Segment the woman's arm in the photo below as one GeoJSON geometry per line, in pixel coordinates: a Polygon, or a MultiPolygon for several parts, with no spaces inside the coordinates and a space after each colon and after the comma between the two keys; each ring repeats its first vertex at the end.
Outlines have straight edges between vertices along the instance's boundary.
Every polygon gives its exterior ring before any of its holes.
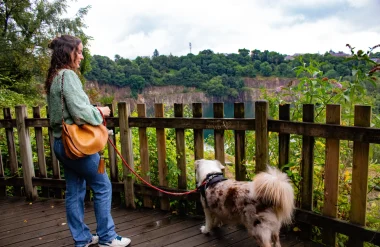
{"type": "MultiPolygon", "coordinates": [[[[86,123],[93,125],[97,125],[101,124],[103,120],[101,115],[99,111],[96,107],[92,106],[90,102],[88,97],[84,91],[81,83],[78,77],[73,70],[66,70],[63,72],[64,80],[64,86],[63,93],[66,106],[74,122],[79,125],[86,123]]],[[[100,108],[104,115],[105,111],[100,108]]]]}

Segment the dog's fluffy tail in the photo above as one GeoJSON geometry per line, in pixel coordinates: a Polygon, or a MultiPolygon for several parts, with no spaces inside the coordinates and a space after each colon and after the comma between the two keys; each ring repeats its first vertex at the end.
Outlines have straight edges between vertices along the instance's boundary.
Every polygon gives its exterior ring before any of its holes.
{"type": "Polygon", "coordinates": [[[294,193],[293,188],[290,183],[287,175],[276,168],[267,166],[267,172],[261,172],[254,178],[253,183],[255,193],[259,200],[268,205],[273,205],[275,211],[281,222],[288,224],[292,222],[292,216],[294,208],[294,193]]]}

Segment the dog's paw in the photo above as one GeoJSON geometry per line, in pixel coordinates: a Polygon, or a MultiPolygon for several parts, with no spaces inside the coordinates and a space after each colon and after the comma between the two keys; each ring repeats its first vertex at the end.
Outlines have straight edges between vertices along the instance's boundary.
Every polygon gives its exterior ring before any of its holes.
{"type": "Polygon", "coordinates": [[[210,232],[209,229],[206,228],[206,226],[201,226],[200,231],[204,234],[208,234],[210,232]]]}

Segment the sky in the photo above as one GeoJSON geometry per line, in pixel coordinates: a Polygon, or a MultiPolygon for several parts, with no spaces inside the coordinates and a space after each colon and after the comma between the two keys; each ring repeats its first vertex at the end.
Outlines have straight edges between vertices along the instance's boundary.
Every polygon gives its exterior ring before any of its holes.
{"type": "Polygon", "coordinates": [[[117,54],[124,58],[134,59],[138,56],[151,56],[156,48],[160,55],[171,55],[180,56],[188,54],[190,50],[189,43],[191,43],[191,53],[196,54],[205,49],[210,49],[216,53],[238,53],[239,49],[276,51],[282,54],[291,55],[295,53],[324,53],[330,50],[351,53],[346,44],[365,51],[380,43],[380,0],[194,0],[190,1],[176,0],[79,0],[70,3],[65,17],[74,17],[79,8],[92,5],[84,20],[87,26],[85,33],[94,38],[90,43],[90,51],[92,55],[100,55],[107,56],[112,59],[117,54]]]}

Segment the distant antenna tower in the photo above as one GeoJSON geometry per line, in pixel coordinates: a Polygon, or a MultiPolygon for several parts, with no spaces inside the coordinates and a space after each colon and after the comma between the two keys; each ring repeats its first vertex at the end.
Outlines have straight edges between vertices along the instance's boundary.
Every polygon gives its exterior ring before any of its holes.
{"type": "Polygon", "coordinates": [[[189,44],[190,52],[191,54],[192,45],[190,41],[189,44]]]}

